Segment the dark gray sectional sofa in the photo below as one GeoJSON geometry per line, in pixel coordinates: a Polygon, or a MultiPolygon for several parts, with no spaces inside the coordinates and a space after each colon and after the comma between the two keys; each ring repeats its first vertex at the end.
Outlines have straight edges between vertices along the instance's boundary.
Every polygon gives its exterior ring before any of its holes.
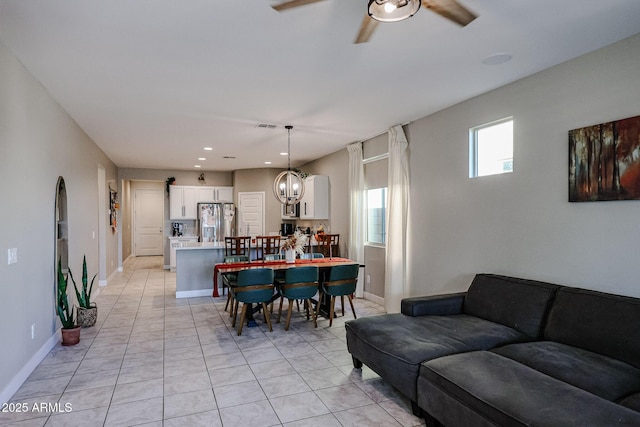
{"type": "Polygon", "coordinates": [[[403,299],[401,313],[357,319],[346,323],[347,343],[356,367],[366,364],[410,399],[415,413],[425,417],[428,425],[467,426],[640,426],[640,299],[522,279],[479,273],[466,293],[403,299]]]}

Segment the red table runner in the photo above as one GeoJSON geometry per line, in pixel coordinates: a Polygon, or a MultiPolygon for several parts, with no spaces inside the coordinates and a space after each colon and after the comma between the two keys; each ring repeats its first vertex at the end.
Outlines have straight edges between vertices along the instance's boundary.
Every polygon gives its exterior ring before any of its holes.
{"type": "Polygon", "coordinates": [[[219,297],[218,286],[218,275],[221,269],[233,269],[256,268],[262,268],[267,267],[277,269],[280,267],[280,269],[292,268],[293,267],[314,264],[321,264],[334,263],[338,264],[351,263],[357,263],[349,259],[334,257],[332,258],[298,259],[297,258],[295,263],[287,263],[283,260],[265,261],[238,262],[236,263],[219,263],[214,266],[213,279],[213,297],[219,297]]]}

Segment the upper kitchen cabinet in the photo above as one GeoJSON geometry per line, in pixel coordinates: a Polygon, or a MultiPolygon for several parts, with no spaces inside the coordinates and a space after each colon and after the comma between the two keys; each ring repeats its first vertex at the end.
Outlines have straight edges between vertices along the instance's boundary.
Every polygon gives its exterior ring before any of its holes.
{"type": "Polygon", "coordinates": [[[234,187],[191,186],[186,186],[170,185],[170,220],[192,220],[197,219],[197,203],[204,202],[233,202],[234,187]]]}
{"type": "Polygon", "coordinates": [[[329,180],[328,176],[318,175],[313,175],[306,178],[305,183],[305,189],[303,197],[300,202],[300,219],[329,219],[329,180]]]}
{"type": "Polygon", "coordinates": [[[223,202],[228,202],[233,203],[234,199],[234,187],[214,187],[215,195],[216,199],[215,197],[214,201],[223,202]]]}
{"type": "Polygon", "coordinates": [[[197,187],[197,202],[229,202],[233,203],[233,187],[212,187],[197,187]]]}
{"type": "Polygon", "coordinates": [[[188,186],[182,186],[172,185],[170,188],[170,220],[195,220],[197,217],[197,191],[198,187],[188,186]]]}

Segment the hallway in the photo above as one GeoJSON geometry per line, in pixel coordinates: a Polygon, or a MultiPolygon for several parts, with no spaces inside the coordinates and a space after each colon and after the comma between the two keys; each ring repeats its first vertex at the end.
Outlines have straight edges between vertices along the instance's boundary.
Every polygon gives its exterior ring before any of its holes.
{"type": "MultiPolygon", "coordinates": [[[[329,328],[327,319],[318,319],[318,329],[301,313],[294,312],[290,331],[284,331],[284,323],[275,324],[276,314],[272,315],[273,332],[268,331],[261,315],[257,317],[259,327],[245,328],[239,338],[224,307],[227,297],[175,299],[175,274],[162,269],[163,257],[128,258],[123,269],[98,295],[98,323],[94,327],[82,330],[80,343],[72,348],[56,345],[10,401],[30,408],[45,403],[54,412],[0,412],[0,425],[25,426],[269,426],[407,426],[422,425],[422,420],[412,416],[408,401],[366,367],[361,371],[353,369],[350,356],[346,349],[344,321],[352,318],[349,310],[329,328]]],[[[355,299],[356,311],[359,317],[382,314],[382,307],[367,300],[355,299]]]]}

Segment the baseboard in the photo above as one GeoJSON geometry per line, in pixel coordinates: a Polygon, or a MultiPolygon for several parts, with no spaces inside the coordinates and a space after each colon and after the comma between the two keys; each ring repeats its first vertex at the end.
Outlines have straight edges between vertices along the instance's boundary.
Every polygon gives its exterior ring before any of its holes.
{"type": "Polygon", "coordinates": [[[370,293],[368,292],[364,292],[364,299],[369,300],[376,303],[377,304],[384,306],[384,298],[370,293]]]}
{"type": "Polygon", "coordinates": [[[184,291],[176,292],[176,298],[191,298],[207,296],[212,296],[213,290],[214,289],[202,289],[200,290],[184,291]]]}
{"type": "Polygon", "coordinates": [[[0,402],[5,403],[13,396],[42,361],[56,345],[60,341],[61,337],[60,329],[58,329],[31,358],[15,376],[14,376],[5,389],[0,392],[0,402]]]}

